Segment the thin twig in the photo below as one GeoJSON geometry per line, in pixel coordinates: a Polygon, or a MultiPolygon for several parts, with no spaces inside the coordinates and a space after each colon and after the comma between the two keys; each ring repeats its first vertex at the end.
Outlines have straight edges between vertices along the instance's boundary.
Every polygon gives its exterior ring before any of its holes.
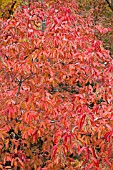
{"type": "Polygon", "coordinates": [[[34,74],[33,72],[31,75],[22,80],[22,83],[26,80],[33,76],[34,74]]]}
{"type": "Polygon", "coordinates": [[[20,79],[21,80],[17,79],[18,85],[18,89],[16,95],[17,97],[19,95],[20,89],[22,85],[23,82],[33,76],[35,74],[32,73],[31,75],[22,80],[22,76],[20,76],[20,79]]]}
{"type": "Polygon", "coordinates": [[[22,84],[22,76],[20,76],[20,79],[18,85],[18,90],[16,94],[16,96],[18,96],[20,91],[20,88],[22,84]]]}
{"type": "Polygon", "coordinates": [[[28,58],[29,56],[31,54],[36,50],[39,48],[34,48],[29,54],[29,55],[25,56],[24,59],[24,60],[28,58]]]}
{"type": "Polygon", "coordinates": [[[20,80],[17,81],[19,81],[18,86],[18,90],[16,96],[20,95],[19,94],[22,83],[22,76],[20,76],[20,80]]]}

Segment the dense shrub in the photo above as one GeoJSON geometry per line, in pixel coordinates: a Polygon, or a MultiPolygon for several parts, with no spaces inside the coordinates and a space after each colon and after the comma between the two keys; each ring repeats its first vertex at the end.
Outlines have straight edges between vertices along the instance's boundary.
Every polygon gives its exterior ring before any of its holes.
{"type": "Polygon", "coordinates": [[[112,144],[113,140],[113,63],[108,51],[103,48],[103,43],[95,37],[95,32],[99,31],[102,34],[110,30],[93,24],[92,20],[89,16],[84,19],[80,16],[80,12],[75,2],[56,2],[54,3],[42,3],[38,2],[28,8],[27,5],[17,9],[12,18],[4,21],[2,18],[0,21],[0,107],[0,168],[22,169],[29,170],[35,169],[52,170],[59,170],[64,169],[68,170],[83,169],[87,170],[90,169],[98,170],[113,169],[113,148],[112,144]]]}

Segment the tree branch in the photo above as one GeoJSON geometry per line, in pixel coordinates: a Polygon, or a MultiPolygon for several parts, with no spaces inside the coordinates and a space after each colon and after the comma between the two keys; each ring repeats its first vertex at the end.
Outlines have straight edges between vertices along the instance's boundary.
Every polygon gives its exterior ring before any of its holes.
{"type": "Polygon", "coordinates": [[[107,3],[113,12],[113,0],[111,0],[111,4],[109,0],[106,0],[107,3]]]}
{"type": "Polygon", "coordinates": [[[29,53],[30,54],[26,56],[25,55],[24,60],[28,58],[29,56],[30,55],[36,50],[39,48],[35,48],[29,53]]]}
{"type": "Polygon", "coordinates": [[[22,76],[20,76],[20,80],[18,80],[18,90],[16,94],[17,97],[19,94],[22,83],[22,76]]]}
{"type": "Polygon", "coordinates": [[[16,95],[18,97],[20,90],[21,87],[23,82],[25,81],[34,75],[33,72],[32,74],[24,79],[23,80],[21,75],[20,78],[20,80],[17,79],[18,85],[18,89],[16,95]]]}

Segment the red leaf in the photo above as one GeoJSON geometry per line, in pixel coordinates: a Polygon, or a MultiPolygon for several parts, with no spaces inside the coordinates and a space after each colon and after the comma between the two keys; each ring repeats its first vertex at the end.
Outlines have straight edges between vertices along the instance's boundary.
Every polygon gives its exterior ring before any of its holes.
{"type": "Polygon", "coordinates": [[[55,159],[58,147],[58,145],[56,145],[52,147],[53,155],[53,159],[55,159]]]}
{"type": "Polygon", "coordinates": [[[79,123],[80,129],[81,129],[84,123],[86,115],[85,114],[80,118],[79,123]]]}

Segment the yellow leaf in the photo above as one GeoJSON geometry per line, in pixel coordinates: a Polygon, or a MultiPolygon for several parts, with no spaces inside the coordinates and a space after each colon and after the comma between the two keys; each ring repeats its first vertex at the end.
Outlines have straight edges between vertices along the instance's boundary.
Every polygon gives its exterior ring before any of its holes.
{"type": "Polygon", "coordinates": [[[41,23],[38,23],[37,26],[40,27],[41,25],[41,23]]]}
{"type": "Polygon", "coordinates": [[[30,149],[26,149],[25,151],[27,157],[28,156],[32,155],[32,153],[30,149]]]}
{"type": "Polygon", "coordinates": [[[20,106],[22,110],[23,109],[26,109],[27,107],[26,102],[22,102],[20,106]]]}
{"type": "Polygon", "coordinates": [[[98,139],[100,139],[101,135],[101,131],[99,129],[98,134],[98,139]]]}

